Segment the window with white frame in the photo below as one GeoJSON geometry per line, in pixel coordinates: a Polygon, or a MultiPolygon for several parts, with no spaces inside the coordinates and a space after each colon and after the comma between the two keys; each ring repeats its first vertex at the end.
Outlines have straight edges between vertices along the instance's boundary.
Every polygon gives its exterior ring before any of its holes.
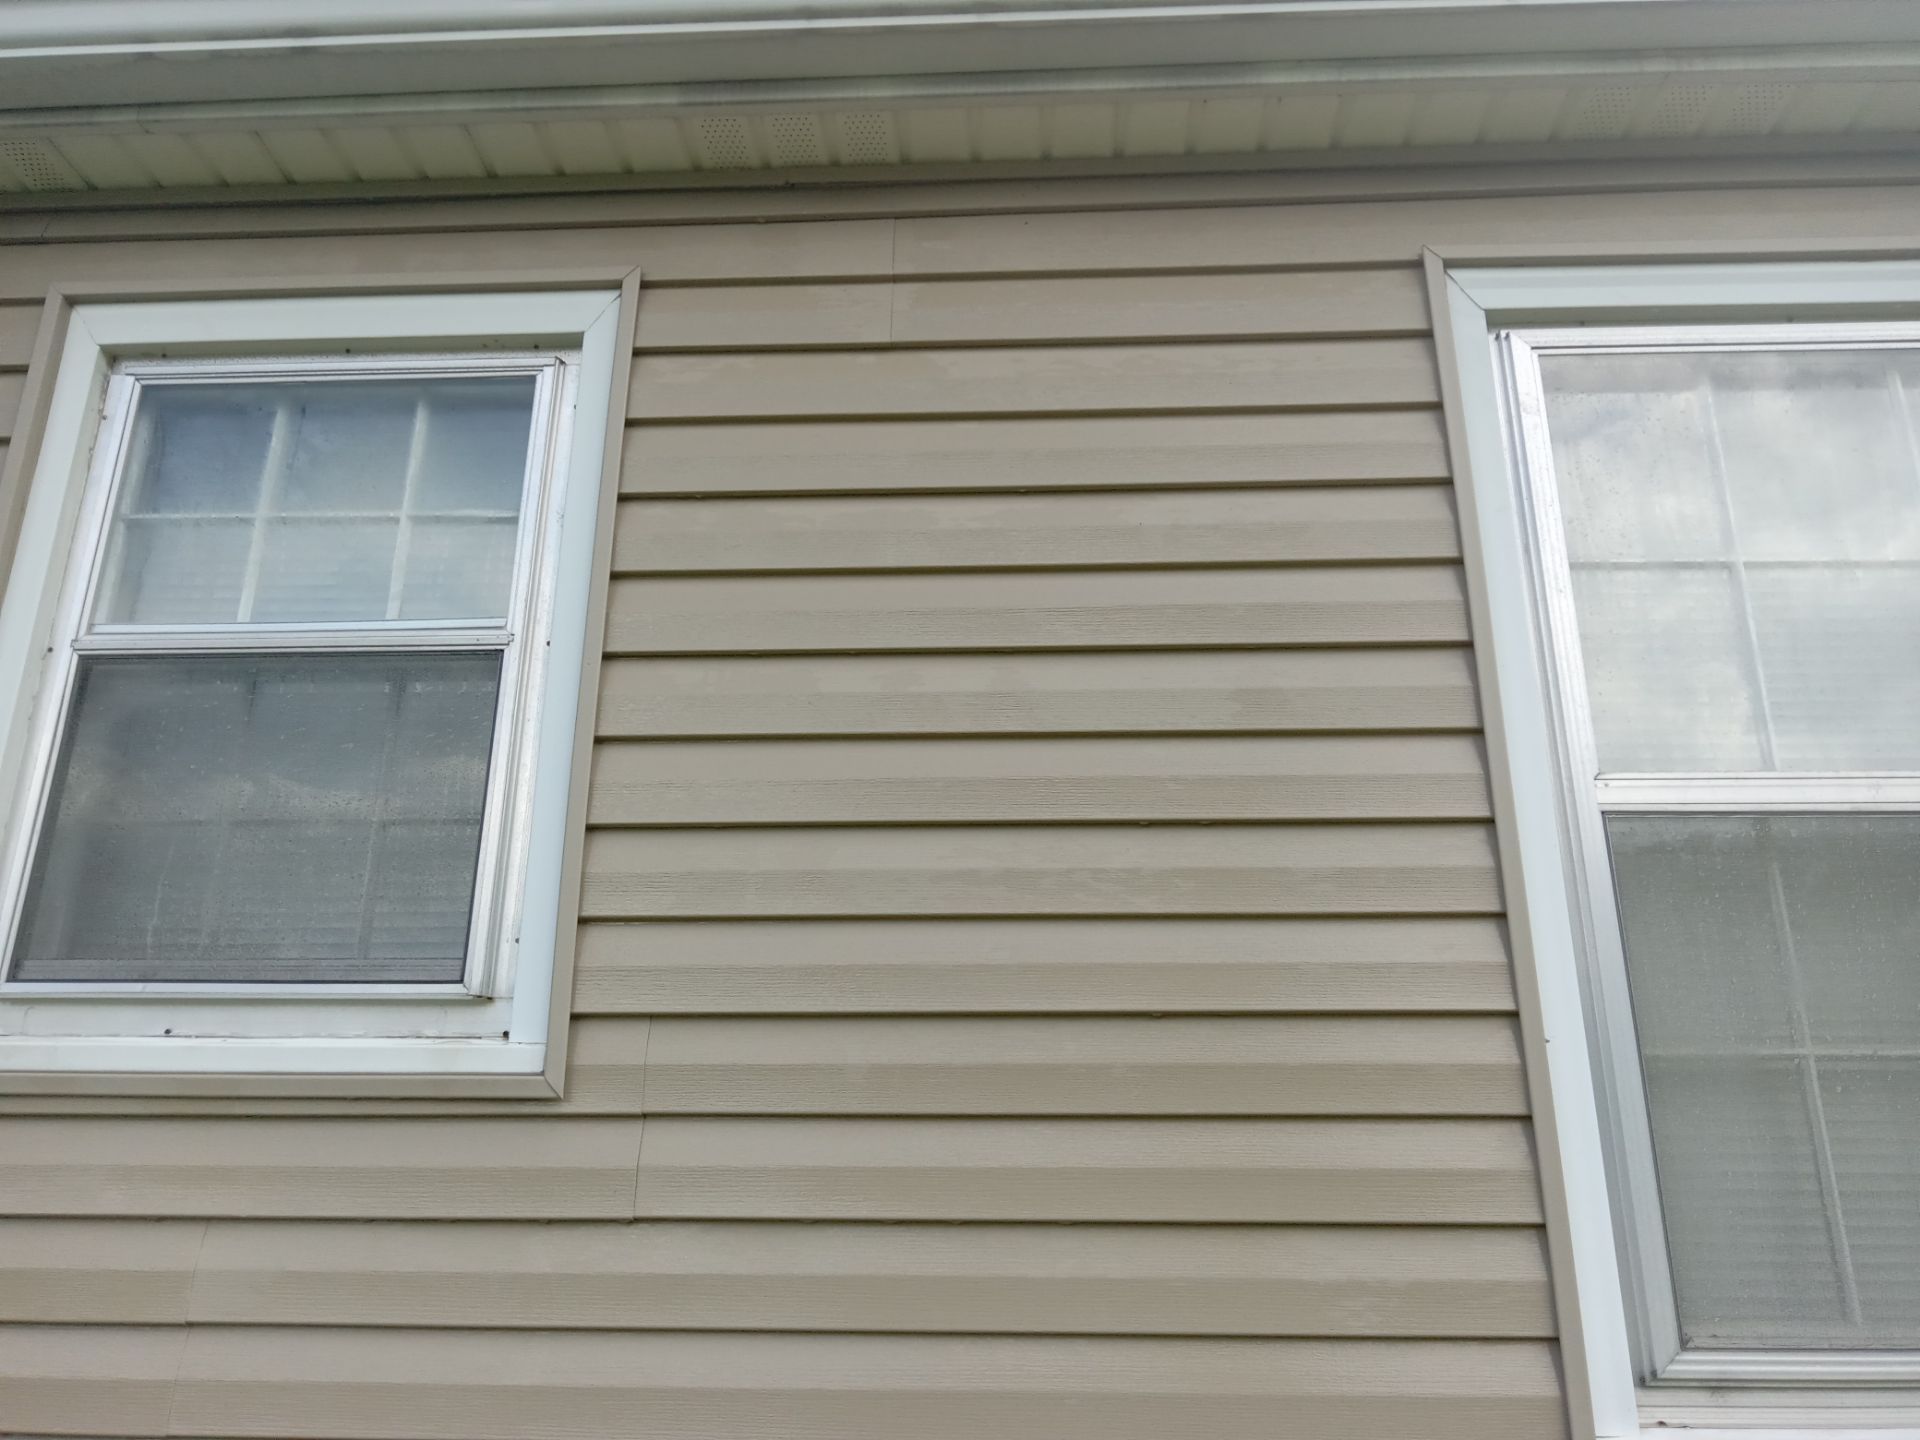
{"type": "Polygon", "coordinates": [[[1582,781],[1576,824],[1613,1076],[1620,1178],[1635,1214],[1659,1220],[1630,1238],[1655,1356],[1687,1354],[1706,1373],[1718,1352],[1880,1353],[1898,1366],[1920,1348],[1920,330],[1899,338],[1845,328],[1716,326],[1654,330],[1509,332],[1505,337],[1526,437],[1523,451],[1571,773],[1582,781]]]}
{"type": "Polygon", "coordinates": [[[59,394],[0,624],[0,669],[36,622],[42,635],[6,740],[14,801],[4,882],[6,952],[0,979],[0,1061],[7,1069],[287,1073],[534,1074],[543,1068],[558,862],[584,639],[587,568],[599,498],[597,436],[575,431],[606,416],[607,337],[617,296],[543,297],[581,319],[544,343],[525,343],[535,295],[417,297],[409,302],[325,300],[79,307],[68,401],[87,389],[83,423],[61,435],[59,394]],[[171,320],[183,325],[168,347],[226,352],[153,358],[171,320]],[[281,336],[331,331],[331,342],[288,354],[281,336]],[[116,328],[140,338],[114,355],[116,328]]]}
{"type": "Polygon", "coordinates": [[[1920,264],[1890,261],[1552,266],[1435,265],[1451,351],[1465,531],[1515,955],[1538,1039],[1535,1078],[1550,1105],[1549,1210],[1565,1239],[1556,1284],[1567,1345],[1579,1348],[1572,1396],[1577,1434],[1620,1440],[1683,1428],[1920,1426],[1920,323],[1887,317],[1920,314],[1920,264]]]}

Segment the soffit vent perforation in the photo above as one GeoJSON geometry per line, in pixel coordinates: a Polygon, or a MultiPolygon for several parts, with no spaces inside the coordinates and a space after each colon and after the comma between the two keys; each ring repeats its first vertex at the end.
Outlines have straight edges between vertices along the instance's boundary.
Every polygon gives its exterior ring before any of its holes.
{"type": "Polygon", "coordinates": [[[876,111],[854,111],[843,113],[839,118],[841,162],[850,165],[877,165],[898,163],[899,149],[894,118],[890,113],[876,111]]]}
{"type": "Polygon", "coordinates": [[[701,118],[695,127],[702,164],[707,168],[726,169],[752,168],[759,164],[747,119],[739,116],[710,116],[701,118]]]}
{"type": "Polygon", "coordinates": [[[87,188],[86,182],[51,144],[43,140],[25,139],[0,140],[0,162],[16,171],[26,189],[37,191],[58,190],[82,190],[87,188]]]}
{"type": "Polygon", "coordinates": [[[812,114],[776,114],[764,118],[763,126],[767,139],[770,162],[777,166],[818,166],[827,164],[829,159],[819,119],[812,114]]]}

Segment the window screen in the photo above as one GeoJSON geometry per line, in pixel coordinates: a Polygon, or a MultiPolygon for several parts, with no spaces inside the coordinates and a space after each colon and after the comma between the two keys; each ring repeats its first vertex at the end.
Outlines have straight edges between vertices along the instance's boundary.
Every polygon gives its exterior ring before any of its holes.
{"type": "Polygon", "coordinates": [[[1860,801],[1862,779],[1920,774],[1920,359],[1910,349],[1865,347],[1544,354],[1540,360],[1565,572],[1592,739],[1585,753],[1604,824],[1679,1329],[1689,1347],[1920,1348],[1920,813],[1860,801]],[[1614,805],[1628,776],[1636,803],[1614,805]]]}
{"type": "Polygon", "coordinates": [[[460,983],[466,973],[486,837],[487,790],[502,702],[538,376],[525,374],[363,376],[151,382],[137,386],[82,613],[27,886],[17,917],[9,973],[11,981],[158,984],[460,983]]]}

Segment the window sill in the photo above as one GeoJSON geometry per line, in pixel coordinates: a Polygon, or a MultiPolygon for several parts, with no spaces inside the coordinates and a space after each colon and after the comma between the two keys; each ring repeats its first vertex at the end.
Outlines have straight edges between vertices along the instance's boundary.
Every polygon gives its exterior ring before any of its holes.
{"type": "Polygon", "coordinates": [[[199,1096],[558,1098],[558,1088],[546,1073],[547,1045],[494,1039],[82,1038],[15,1036],[0,1039],[0,1094],[199,1096]]]}

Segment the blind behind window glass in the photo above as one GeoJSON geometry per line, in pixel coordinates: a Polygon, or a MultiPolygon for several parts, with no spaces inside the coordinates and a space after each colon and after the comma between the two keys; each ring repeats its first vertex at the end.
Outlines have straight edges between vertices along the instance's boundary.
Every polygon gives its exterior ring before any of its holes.
{"type": "Polygon", "coordinates": [[[115,657],[84,661],[50,807],[51,817],[27,899],[13,975],[20,980],[324,982],[368,981],[457,982],[462,978],[500,663],[497,653],[403,655],[115,657]]]}
{"type": "MultiPolygon", "coordinates": [[[[1600,773],[1656,774],[1920,771],[1920,361],[1908,350],[1857,350],[1543,356],[1554,466],[1600,773]]],[[[1920,817],[1903,815],[1682,813],[1608,816],[1607,828],[1681,1331],[1691,1346],[1920,1347],[1920,817]]]]}

